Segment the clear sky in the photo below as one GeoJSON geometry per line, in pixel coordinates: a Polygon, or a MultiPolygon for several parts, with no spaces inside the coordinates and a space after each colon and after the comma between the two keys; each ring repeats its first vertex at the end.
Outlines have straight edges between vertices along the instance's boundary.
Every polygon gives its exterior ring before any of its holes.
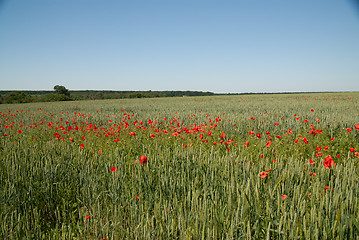
{"type": "Polygon", "coordinates": [[[4,0],[0,0],[0,90],[51,90],[56,85],[62,85],[71,90],[195,90],[221,93],[232,92],[335,91],[359,91],[359,4],[353,0],[183,0],[4,0]]]}

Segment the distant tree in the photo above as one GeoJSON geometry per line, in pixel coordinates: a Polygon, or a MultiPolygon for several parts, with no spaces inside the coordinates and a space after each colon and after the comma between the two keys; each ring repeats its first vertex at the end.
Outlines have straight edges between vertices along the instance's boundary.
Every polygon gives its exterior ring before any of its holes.
{"type": "Polygon", "coordinates": [[[64,86],[63,86],[58,85],[54,86],[55,93],[64,95],[69,97],[70,95],[70,94],[69,90],[64,87],[64,86]]]}
{"type": "Polygon", "coordinates": [[[3,103],[23,103],[32,102],[33,100],[32,96],[28,95],[21,91],[12,91],[14,92],[10,92],[6,94],[5,94],[3,103]]]}
{"type": "Polygon", "coordinates": [[[69,97],[63,94],[53,93],[49,93],[51,94],[44,94],[37,97],[36,101],[41,102],[48,102],[61,101],[65,101],[69,100],[69,97]]]}
{"type": "Polygon", "coordinates": [[[140,92],[136,92],[132,93],[128,96],[131,98],[142,98],[143,96],[144,95],[140,92]]]}

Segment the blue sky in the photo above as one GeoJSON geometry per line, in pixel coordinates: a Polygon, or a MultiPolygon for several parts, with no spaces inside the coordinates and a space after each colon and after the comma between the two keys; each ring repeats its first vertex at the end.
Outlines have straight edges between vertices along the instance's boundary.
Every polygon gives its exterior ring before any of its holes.
{"type": "Polygon", "coordinates": [[[0,90],[51,90],[56,85],[62,85],[71,90],[193,90],[218,92],[348,91],[359,91],[359,7],[354,0],[303,0],[299,1],[285,0],[132,0],[109,0],[103,1],[85,0],[0,0],[0,90]]]}

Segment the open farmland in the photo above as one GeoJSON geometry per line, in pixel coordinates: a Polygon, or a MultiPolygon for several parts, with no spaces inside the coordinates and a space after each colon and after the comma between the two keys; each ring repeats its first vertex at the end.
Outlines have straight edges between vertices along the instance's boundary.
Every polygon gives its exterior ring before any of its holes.
{"type": "Polygon", "coordinates": [[[259,239],[357,239],[359,235],[359,103],[359,93],[321,93],[323,94],[255,95],[111,100],[0,105],[0,238],[73,239],[259,239]]]}

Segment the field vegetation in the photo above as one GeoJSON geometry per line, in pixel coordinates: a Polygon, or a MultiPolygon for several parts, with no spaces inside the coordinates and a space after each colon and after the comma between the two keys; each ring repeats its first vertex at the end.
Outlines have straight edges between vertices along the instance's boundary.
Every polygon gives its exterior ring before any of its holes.
{"type": "Polygon", "coordinates": [[[54,103],[0,104],[0,238],[7,239],[253,239],[359,239],[359,104],[359,93],[318,93],[313,94],[220,96],[52,102],[54,103]]]}

